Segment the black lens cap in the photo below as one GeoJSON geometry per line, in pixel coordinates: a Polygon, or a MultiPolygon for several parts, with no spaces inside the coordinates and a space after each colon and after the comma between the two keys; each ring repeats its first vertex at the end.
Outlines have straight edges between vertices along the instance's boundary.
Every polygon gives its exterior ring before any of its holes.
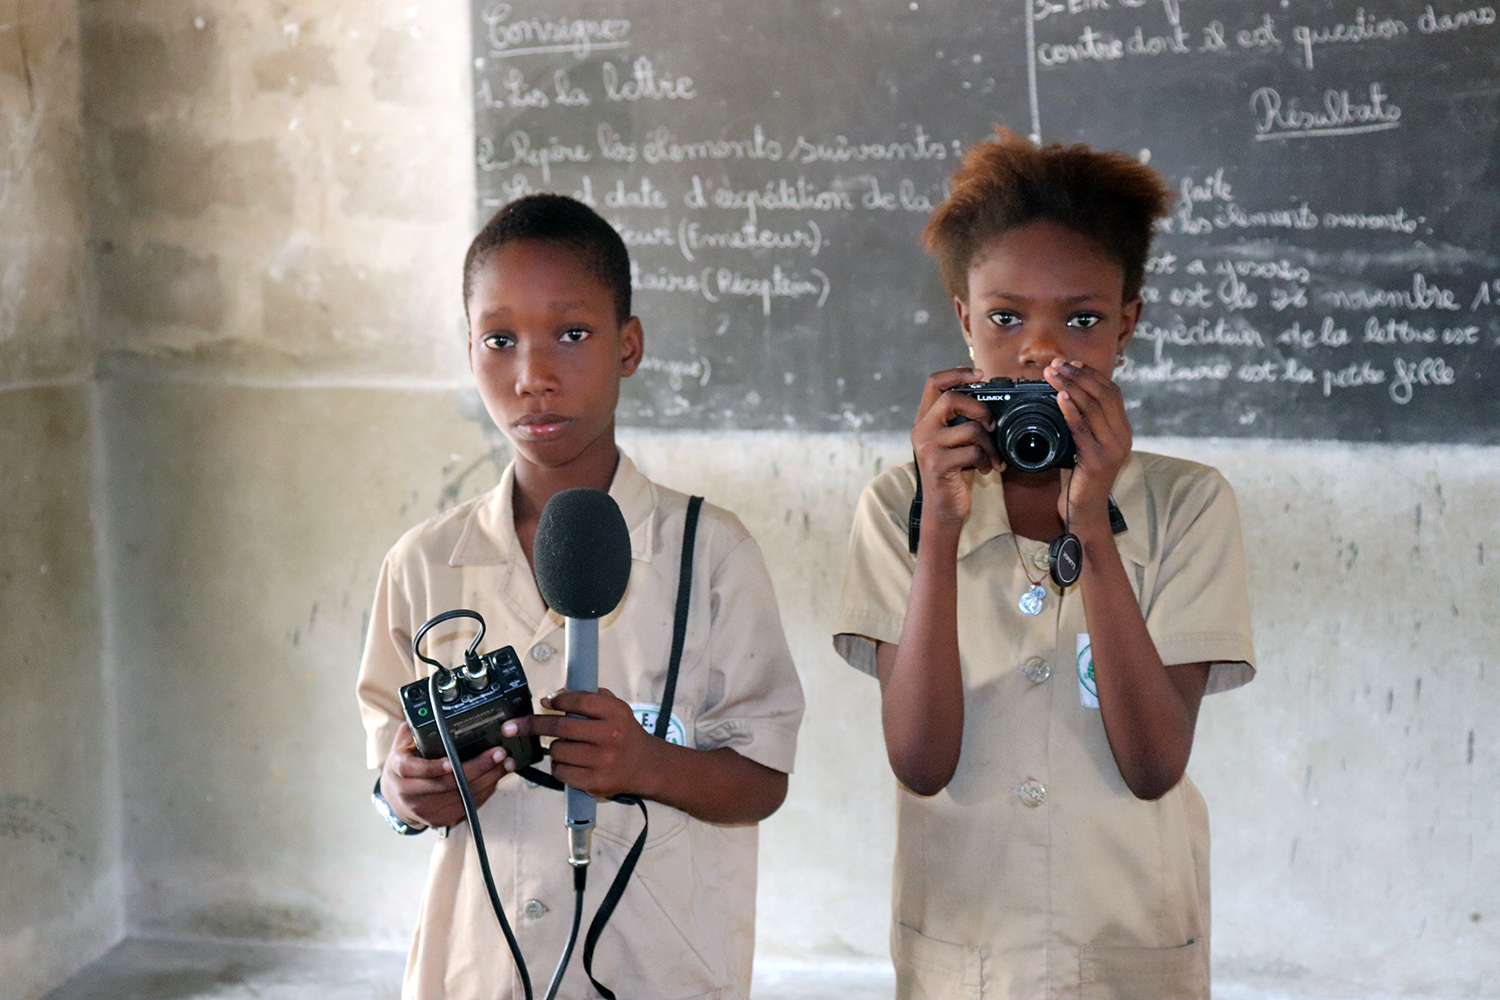
{"type": "Polygon", "coordinates": [[[1049,546],[1049,572],[1052,579],[1058,586],[1063,588],[1074,585],[1081,575],[1082,555],[1081,542],[1072,532],[1066,532],[1053,540],[1049,546]]]}

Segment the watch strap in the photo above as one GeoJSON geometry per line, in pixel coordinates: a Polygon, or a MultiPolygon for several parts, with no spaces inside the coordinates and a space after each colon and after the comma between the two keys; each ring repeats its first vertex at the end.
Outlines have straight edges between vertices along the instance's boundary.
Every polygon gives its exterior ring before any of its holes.
{"type": "Polygon", "coordinates": [[[424,826],[414,826],[406,823],[398,817],[389,803],[382,794],[379,775],[378,775],[371,794],[372,802],[376,810],[395,831],[405,836],[412,836],[422,833],[428,828],[424,826]]]}

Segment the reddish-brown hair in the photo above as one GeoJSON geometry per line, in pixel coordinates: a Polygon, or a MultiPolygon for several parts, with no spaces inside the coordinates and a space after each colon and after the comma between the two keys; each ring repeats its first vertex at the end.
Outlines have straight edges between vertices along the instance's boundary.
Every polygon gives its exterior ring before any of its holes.
{"type": "Polygon", "coordinates": [[[1004,127],[996,126],[996,137],[972,145],[950,180],[951,193],[931,216],[921,236],[926,250],[938,258],[941,276],[949,293],[958,299],[968,299],[968,272],[991,240],[1040,219],[1057,223],[1090,239],[1124,270],[1124,301],[1133,300],[1141,291],[1155,220],[1165,215],[1173,196],[1157,172],[1136,159],[1120,152],[1097,152],[1082,144],[1038,146],[1004,127]]]}

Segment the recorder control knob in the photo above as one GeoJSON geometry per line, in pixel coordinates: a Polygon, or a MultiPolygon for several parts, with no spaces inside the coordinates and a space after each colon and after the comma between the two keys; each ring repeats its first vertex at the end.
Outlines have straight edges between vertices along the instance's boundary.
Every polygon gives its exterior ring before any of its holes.
{"type": "Polygon", "coordinates": [[[437,688],[440,699],[445,703],[456,701],[459,696],[458,677],[453,671],[446,671],[438,680],[437,688]]]}
{"type": "Polygon", "coordinates": [[[481,693],[489,687],[489,671],[483,660],[473,660],[465,665],[460,672],[464,683],[472,692],[481,693]]]}

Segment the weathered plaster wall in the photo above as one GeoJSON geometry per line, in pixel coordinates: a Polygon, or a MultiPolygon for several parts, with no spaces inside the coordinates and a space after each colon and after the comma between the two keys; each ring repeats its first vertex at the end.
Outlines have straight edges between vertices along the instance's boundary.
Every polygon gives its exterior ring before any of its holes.
{"type": "Polygon", "coordinates": [[[118,600],[114,607],[122,681],[125,830],[129,924],[134,932],[298,939],[397,941],[411,920],[407,907],[370,907],[395,844],[357,834],[370,818],[357,741],[349,742],[349,675],[368,597],[356,587],[379,563],[372,544],[349,563],[351,537],[400,533],[400,506],[356,515],[410,456],[377,409],[359,408],[360,394],[330,396],[318,386],[448,382],[462,374],[458,268],[473,223],[465,3],[101,1],[82,8],[82,85],[91,191],[90,248],[99,291],[101,406],[118,600]]]}
{"type": "Polygon", "coordinates": [[[29,999],[99,955],[122,929],[118,805],[111,702],[105,684],[95,525],[93,406],[84,293],[84,220],[86,207],[78,94],[78,23],[74,4],[0,0],[0,637],[0,980],[6,995],[29,999]]]}
{"type": "Polygon", "coordinates": [[[102,359],[105,372],[181,373],[205,378],[358,380],[388,376],[429,377],[453,363],[442,347],[451,333],[458,285],[451,263],[465,248],[472,213],[466,10],[463,4],[321,0],[252,3],[101,0],[83,6],[84,105],[89,118],[88,159],[93,190],[91,243],[107,340],[102,359]]]}

